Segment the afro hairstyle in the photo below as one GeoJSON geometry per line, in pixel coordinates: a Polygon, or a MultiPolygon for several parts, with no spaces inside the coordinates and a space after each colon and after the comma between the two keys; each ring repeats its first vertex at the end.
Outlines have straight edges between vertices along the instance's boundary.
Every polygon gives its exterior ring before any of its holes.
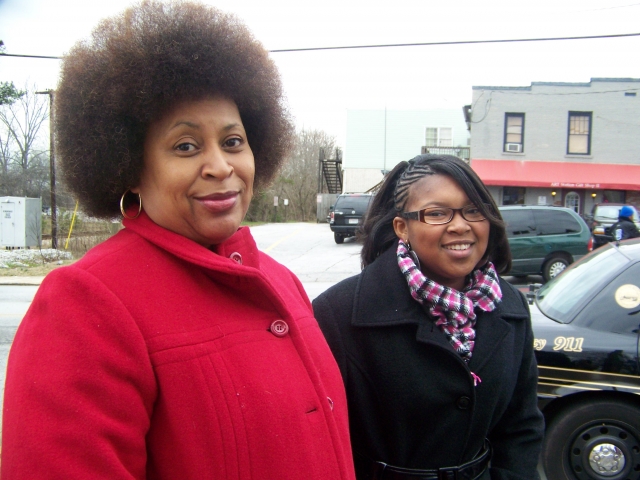
{"type": "Polygon", "coordinates": [[[149,124],[180,102],[220,96],[233,100],[238,107],[255,159],[255,188],[259,189],[270,182],[290,149],[294,131],[286,105],[277,68],[265,49],[236,17],[205,5],[180,1],[165,3],[154,0],[145,0],[117,16],[102,21],[93,32],[89,40],[77,43],[64,58],[59,86],[54,96],[57,151],[66,185],[79,200],[85,212],[98,218],[115,218],[119,213],[119,199],[129,188],[138,185],[143,167],[143,147],[149,124]]]}

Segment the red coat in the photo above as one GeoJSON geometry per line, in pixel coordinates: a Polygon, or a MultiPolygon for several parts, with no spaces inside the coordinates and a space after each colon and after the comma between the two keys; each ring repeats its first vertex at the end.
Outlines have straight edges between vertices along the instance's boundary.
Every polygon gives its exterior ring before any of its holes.
{"type": "Polygon", "coordinates": [[[318,326],[303,287],[291,272],[258,250],[248,228],[242,228],[213,253],[186,238],[163,229],[144,216],[124,223],[127,228],[92,250],[72,266],[57,269],[45,278],[15,337],[9,359],[5,391],[1,467],[2,479],[297,479],[354,479],[345,396],[341,375],[318,326]]]}

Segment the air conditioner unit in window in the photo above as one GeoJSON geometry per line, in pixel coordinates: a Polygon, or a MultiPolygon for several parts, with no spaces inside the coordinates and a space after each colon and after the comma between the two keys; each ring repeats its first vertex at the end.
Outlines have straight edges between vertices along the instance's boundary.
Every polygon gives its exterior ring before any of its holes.
{"type": "Polygon", "coordinates": [[[520,153],[522,150],[522,144],[512,143],[507,143],[505,146],[505,151],[509,152],[513,152],[520,153]]]}

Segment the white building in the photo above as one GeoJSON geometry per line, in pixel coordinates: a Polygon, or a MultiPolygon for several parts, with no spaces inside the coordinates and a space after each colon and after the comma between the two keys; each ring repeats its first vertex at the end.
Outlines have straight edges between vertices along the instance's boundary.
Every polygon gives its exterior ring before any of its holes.
{"type": "Polygon", "coordinates": [[[348,110],[347,115],[347,128],[346,143],[343,161],[343,192],[365,192],[380,182],[383,177],[383,172],[392,170],[399,162],[408,160],[422,153],[425,148],[436,147],[443,147],[440,152],[465,157],[469,143],[469,135],[462,109],[410,110],[348,110]]]}

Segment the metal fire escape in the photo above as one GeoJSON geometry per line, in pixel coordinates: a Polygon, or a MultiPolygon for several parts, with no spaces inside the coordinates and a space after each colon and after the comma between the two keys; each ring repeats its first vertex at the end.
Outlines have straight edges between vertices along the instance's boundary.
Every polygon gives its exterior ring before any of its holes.
{"type": "Polygon", "coordinates": [[[338,194],[342,193],[343,184],[342,171],[342,155],[340,149],[336,149],[334,160],[325,158],[325,154],[324,149],[320,149],[319,156],[318,181],[318,193],[325,193],[338,194]]]}

